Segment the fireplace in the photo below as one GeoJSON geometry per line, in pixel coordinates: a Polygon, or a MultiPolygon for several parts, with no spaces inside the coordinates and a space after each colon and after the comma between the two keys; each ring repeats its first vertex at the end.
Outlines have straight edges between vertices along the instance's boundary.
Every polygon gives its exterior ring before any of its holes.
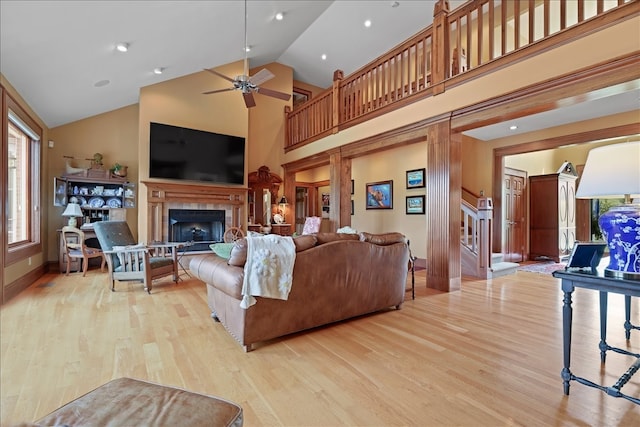
{"type": "Polygon", "coordinates": [[[225,229],[225,210],[193,209],[168,209],[168,224],[169,228],[168,232],[169,240],[173,242],[183,242],[188,243],[183,250],[186,251],[202,251],[209,250],[209,245],[213,243],[222,242],[225,229]]]}

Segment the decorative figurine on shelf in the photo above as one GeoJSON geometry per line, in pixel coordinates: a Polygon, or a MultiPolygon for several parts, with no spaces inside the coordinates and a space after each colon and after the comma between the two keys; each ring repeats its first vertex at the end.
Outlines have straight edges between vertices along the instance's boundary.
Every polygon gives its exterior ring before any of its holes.
{"type": "Polygon", "coordinates": [[[90,167],[93,169],[102,169],[103,165],[103,155],[100,153],[95,153],[92,158],[91,161],[92,166],[90,167]]]}

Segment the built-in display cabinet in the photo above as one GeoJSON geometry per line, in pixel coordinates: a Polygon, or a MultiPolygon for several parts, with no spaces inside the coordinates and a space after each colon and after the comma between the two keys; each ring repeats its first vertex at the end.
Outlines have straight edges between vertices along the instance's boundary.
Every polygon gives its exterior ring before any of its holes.
{"type": "Polygon", "coordinates": [[[78,222],[82,224],[111,219],[116,220],[124,219],[122,209],[135,208],[136,204],[136,191],[135,184],[131,183],[120,177],[111,177],[99,178],[74,175],[67,175],[54,178],[54,206],[65,206],[69,203],[74,202],[79,204],[84,215],[83,220],[78,222]]]}

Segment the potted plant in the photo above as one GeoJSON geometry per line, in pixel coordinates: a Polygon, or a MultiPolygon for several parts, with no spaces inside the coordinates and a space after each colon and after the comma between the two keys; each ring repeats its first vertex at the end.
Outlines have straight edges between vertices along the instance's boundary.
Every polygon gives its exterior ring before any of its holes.
{"type": "Polygon", "coordinates": [[[127,173],[127,166],[120,165],[119,163],[115,163],[113,167],[112,166],[111,171],[114,175],[122,177],[126,177],[127,173]]]}

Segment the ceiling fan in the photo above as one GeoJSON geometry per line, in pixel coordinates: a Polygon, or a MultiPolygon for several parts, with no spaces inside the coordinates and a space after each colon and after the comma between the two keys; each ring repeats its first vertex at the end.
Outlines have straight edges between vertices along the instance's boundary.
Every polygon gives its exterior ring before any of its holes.
{"type": "Polygon", "coordinates": [[[256,106],[253,92],[288,101],[292,95],[267,88],[260,87],[261,84],[275,77],[273,73],[266,69],[261,70],[253,76],[248,76],[248,61],[247,54],[248,50],[247,39],[247,0],[244,1],[244,49],[245,51],[243,75],[238,76],[231,78],[220,73],[212,69],[204,69],[207,71],[222,78],[231,82],[233,87],[228,88],[203,92],[204,95],[237,90],[241,90],[246,107],[249,108],[256,106]]]}

